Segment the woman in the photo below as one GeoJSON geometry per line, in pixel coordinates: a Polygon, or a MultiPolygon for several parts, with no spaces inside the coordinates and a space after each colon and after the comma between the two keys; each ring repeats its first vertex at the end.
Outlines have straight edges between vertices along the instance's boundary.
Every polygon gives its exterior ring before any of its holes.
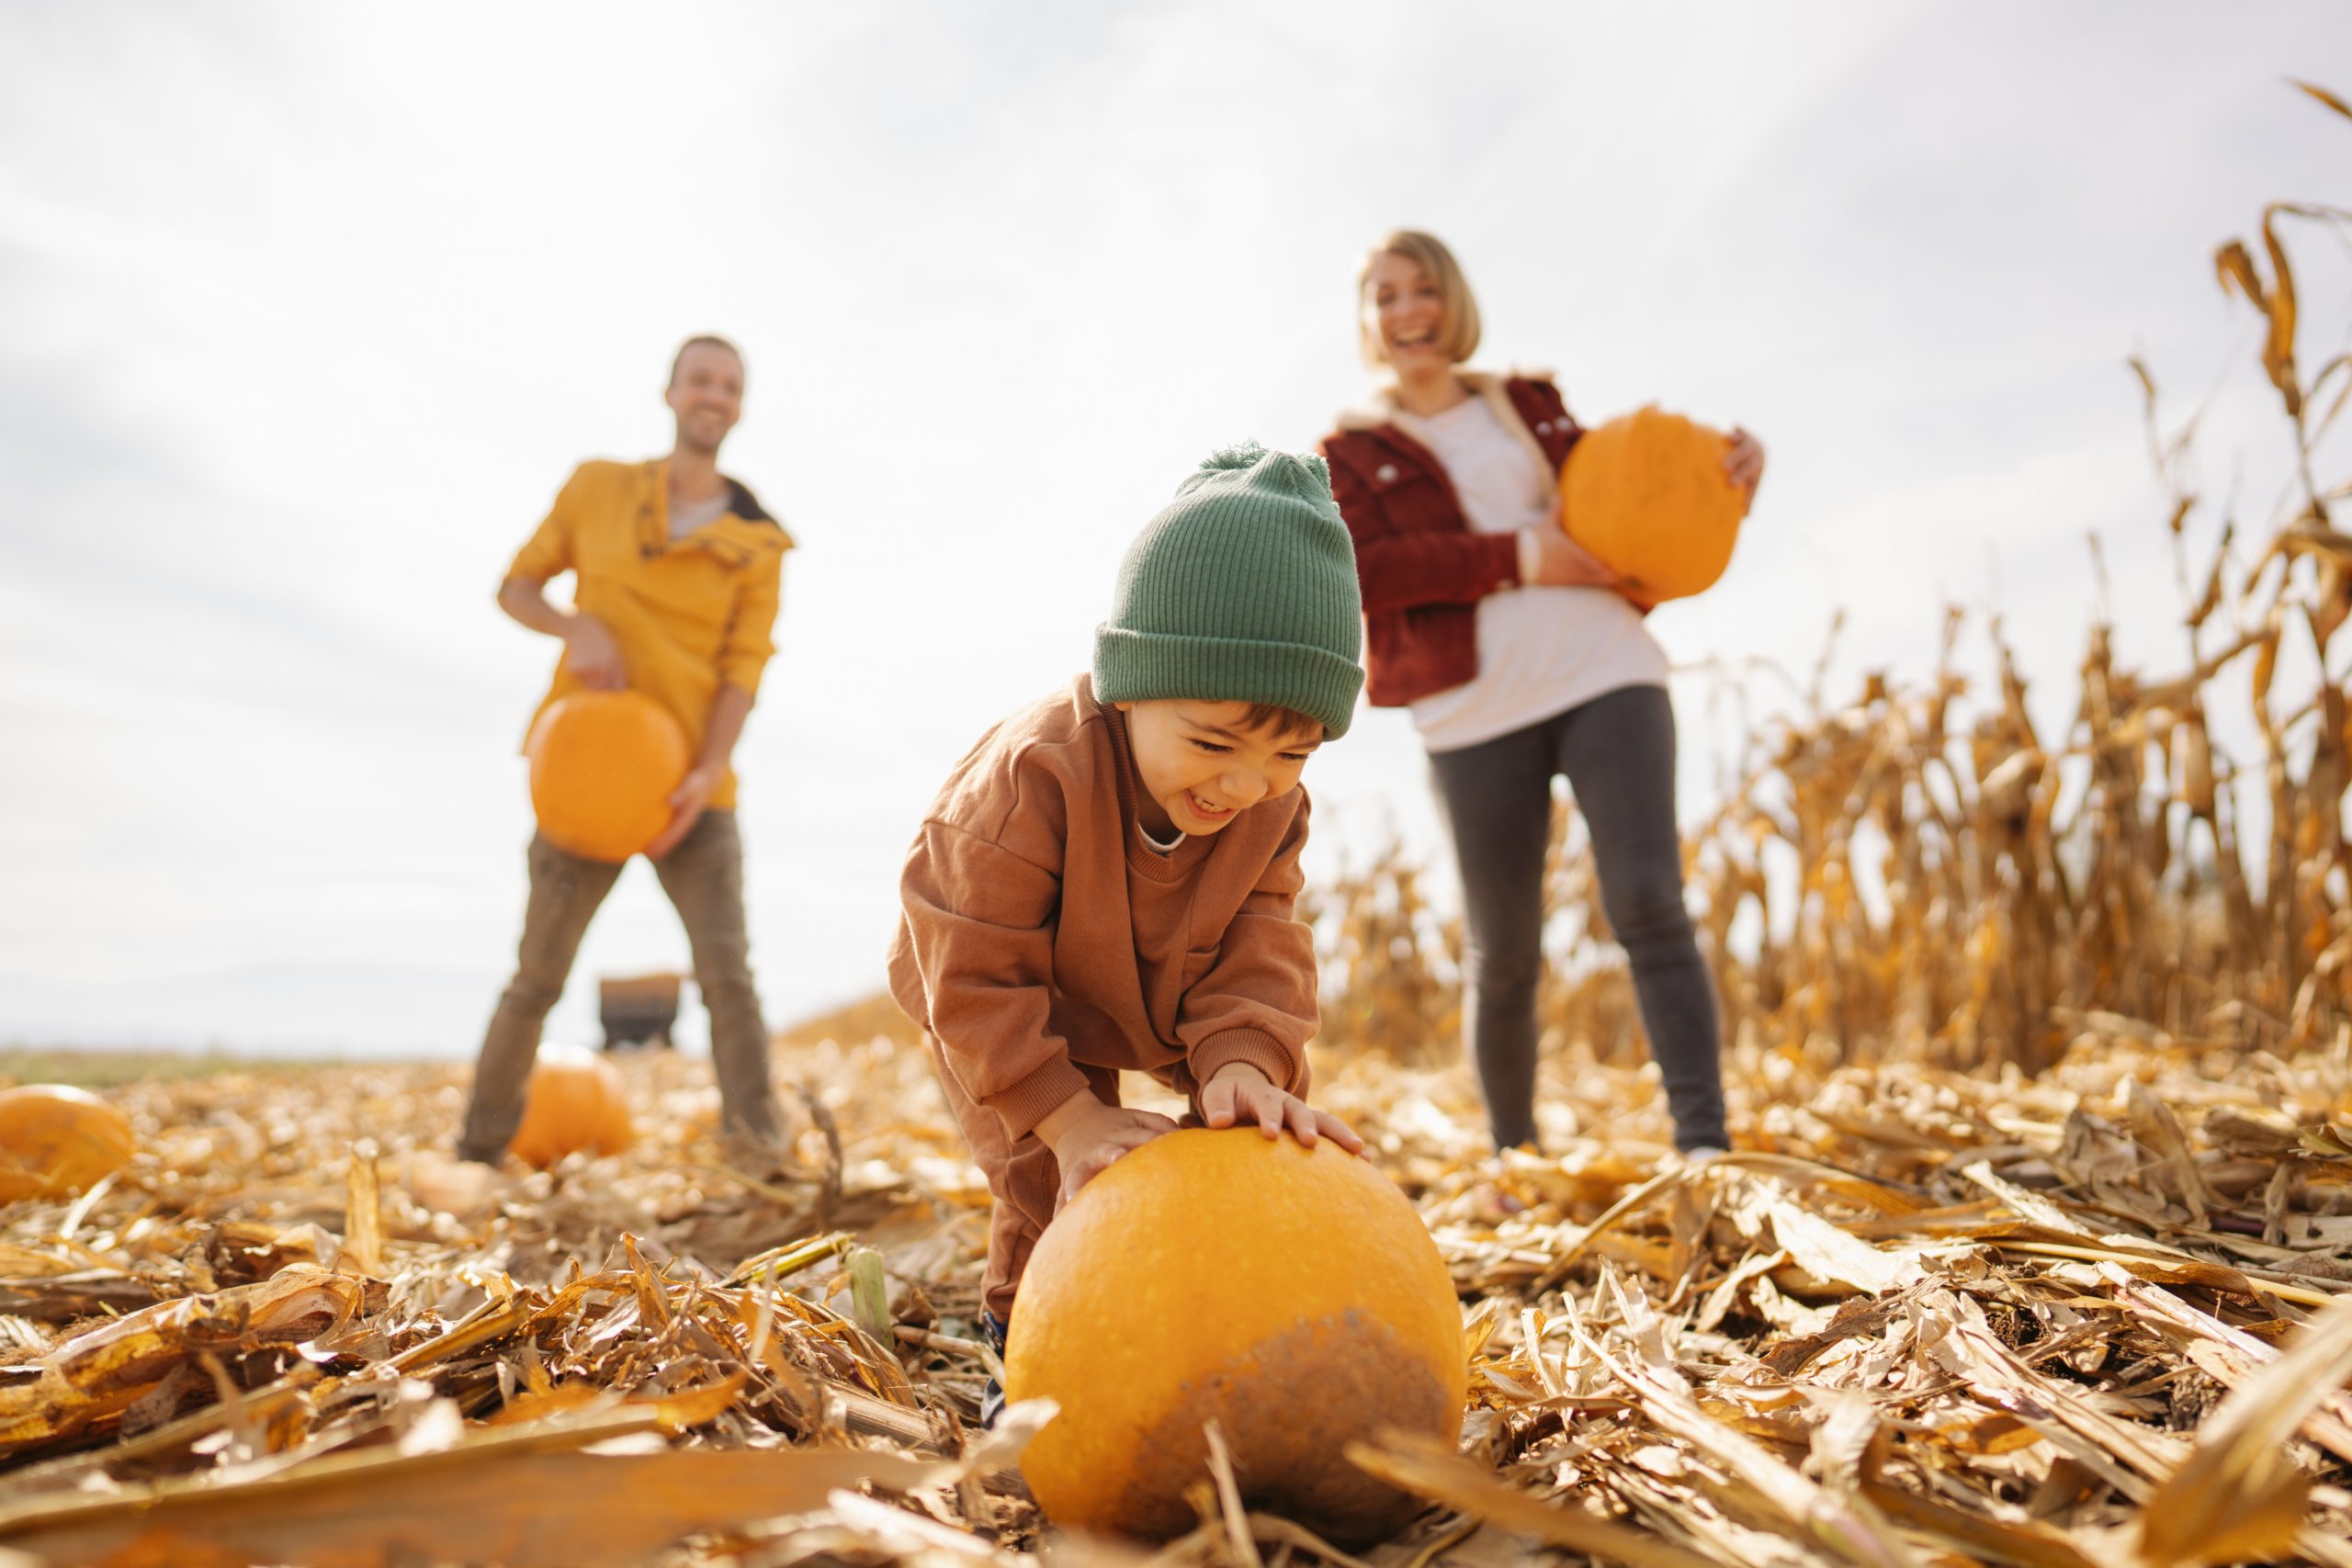
{"type": "MultiPolygon", "coordinates": [[[[1465,1028],[1498,1148],[1532,1144],[1544,872],[1554,776],[1564,773],[1589,825],[1605,912],[1627,954],[1645,1026],[1662,1070],[1679,1149],[1697,1155],[1725,1147],[1717,1003],[1684,903],[1673,784],[1675,739],[1665,656],[1610,569],[1576,545],[1559,525],[1557,475],[1580,432],[1549,378],[1491,376],[1461,368],[1480,341],[1478,309],[1451,252],[1431,235],[1399,230],[1372,250],[1359,276],[1362,353],[1384,381],[1371,411],[1345,415],[1322,444],[1338,501],[1354,539],[1367,624],[1368,696],[1375,705],[1410,707],[1457,855],[1465,904],[1465,1028]]],[[[1736,431],[1724,468],[1751,495],[1764,468],[1761,446],[1736,431]]]]}

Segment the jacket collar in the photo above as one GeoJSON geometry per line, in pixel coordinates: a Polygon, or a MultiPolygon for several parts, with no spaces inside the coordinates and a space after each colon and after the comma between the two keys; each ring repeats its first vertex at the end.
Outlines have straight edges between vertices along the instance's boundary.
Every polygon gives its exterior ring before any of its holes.
{"type": "MultiPolygon", "coordinates": [[[[1394,395],[1394,382],[1385,381],[1376,384],[1367,403],[1340,412],[1336,427],[1342,431],[1368,431],[1393,424],[1405,428],[1401,422],[1416,417],[1397,407],[1394,395]]],[[[1520,379],[1553,380],[1551,371],[1518,368],[1503,374],[1465,368],[1456,371],[1457,377],[1474,394],[1508,403],[1508,383],[1520,379]]]]}
{"type": "Polygon", "coordinates": [[[705,547],[733,564],[743,564],[768,548],[794,548],[795,541],[741,480],[722,475],[730,494],[728,512],[680,541],[670,539],[667,492],[668,457],[650,458],[640,465],[641,489],[639,513],[639,542],[645,555],[657,555],[674,546],[705,547]]]}
{"type": "MultiPolygon", "coordinates": [[[[1523,370],[1503,374],[1464,369],[1456,372],[1459,380],[1487,405],[1504,429],[1523,444],[1544,471],[1550,472],[1554,465],[1508,393],[1510,381],[1523,379],[1551,380],[1549,372],[1523,370]]],[[[1376,385],[1369,405],[1341,412],[1337,427],[1343,432],[1368,432],[1389,429],[1403,433],[1423,448],[1435,452],[1426,421],[1396,405],[1393,382],[1376,385]]]]}
{"type": "Polygon", "coordinates": [[[750,523],[763,523],[780,526],[760,503],[748,487],[733,478],[722,476],[730,491],[731,497],[729,510],[734,516],[750,523]]]}

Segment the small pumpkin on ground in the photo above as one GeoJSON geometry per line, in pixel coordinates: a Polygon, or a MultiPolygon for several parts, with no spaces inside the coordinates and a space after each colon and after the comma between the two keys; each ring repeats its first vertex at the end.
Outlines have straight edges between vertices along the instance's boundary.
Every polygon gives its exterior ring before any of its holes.
{"type": "Polygon", "coordinates": [[[79,1193],[128,1165],[137,1147],[135,1134],[126,1115],[112,1104],[81,1089],[61,1085],[28,1085],[0,1091],[0,1202],[14,1202],[31,1198],[62,1198],[79,1193]]]}
{"type": "Polygon", "coordinates": [[[1351,1465],[1343,1447],[1389,1426],[1454,1443],[1462,1422],[1467,1373],[1459,1309],[1451,1279],[1423,1223],[1396,1186],[1372,1166],[1325,1141],[1311,1152],[1288,1136],[1270,1142],[1253,1128],[1169,1133],[1125,1155],[1086,1186],[1046,1230],[1023,1273],[1004,1360],[1010,1399],[1053,1398],[1061,1408],[1024,1451],[1022,1469],[1046,1514],[1061,1526],[1165,1539],[1197,1522],[1183,1493],[1205,1474],[1204,1421],[1219,1423],[1245,1504],[1287,1516],[1343,1545],[1365,1544],[1401,1528],[1423,1505],[1351,1465]]]}
{"type": "Polygon", "coordinates": [[[1635,597],[1647,604],[1692,595],[1714,584],[1727,566],[1749,502],[1747,493],[1726,478],[1722,463],[1731,443],[1728,435],[1651,405],[1583,433],[1570,452],[1561,478],[1562,521],[1571,538],[1628,580],[1635,597]]]}
{"type": "Polygon", "coordinates": [[[624,1083],[612,1063],[582,1047],[565,1045],[542,1046],[527,1086],[525,1112],[509,1149],[519,1159],[544,1169],[579,1150],[604,1156],[624,1152],[635,1140],[624,1083]]]}
{"type": "Polygon", "coordinates": [[[667,828],[673,813],[669,801],[690,765],[684,732],[674,716],[649,696],[627,690],[571,692],[548,707],[536,722],[526,743],[531,797],[540,829],[558,847],[589,859],[617,863],[640,852],[667,828]]]}

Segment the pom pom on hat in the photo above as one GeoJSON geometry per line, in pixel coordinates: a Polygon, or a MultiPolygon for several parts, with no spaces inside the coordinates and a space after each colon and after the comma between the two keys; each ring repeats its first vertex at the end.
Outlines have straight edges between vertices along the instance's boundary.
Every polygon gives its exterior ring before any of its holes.
{"type": "Polygon", "coordinates": [[[1330,506],[1336,516],[1327,463],[1318,454],[1295,454],[1268,448],[1250,440],[1216,450],[1204,459],[1198,468],[1181,484],[1176,494],[1183,496],[1219,475],[1257,470],[1254,482],[1330,506]]]}

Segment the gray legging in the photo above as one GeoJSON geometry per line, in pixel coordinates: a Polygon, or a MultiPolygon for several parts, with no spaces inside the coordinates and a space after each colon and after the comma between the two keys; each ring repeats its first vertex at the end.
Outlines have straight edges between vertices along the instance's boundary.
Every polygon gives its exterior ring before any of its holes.
{"type": "Polygon", "coordinates": [[[1718,1005],[1684,902],[1679,841],[1674,814],[1675,730],[1670,702],[1663,687],[1623,687],[1494,740],[1430,755],[1433,782],[1451,829],[1464,888],[1466,930],[1464,1026],[1498,1148],[1535,1141],[1534,1100],[1544,860],[1552,807],[1551,780],[1564,773],[1589,827],[1605,913],[1628,957],[1642,1019],[1661,1069],[1679,1147],[1725,1146],[1718,1005]]]}

